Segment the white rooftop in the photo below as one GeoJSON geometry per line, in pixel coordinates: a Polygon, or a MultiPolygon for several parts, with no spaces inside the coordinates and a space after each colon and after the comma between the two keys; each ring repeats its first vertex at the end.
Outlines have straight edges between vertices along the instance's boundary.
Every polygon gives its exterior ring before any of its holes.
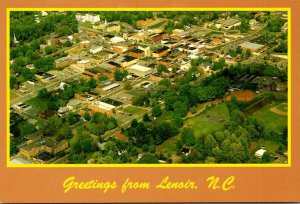
{"type": "Polygon", "coordinates": [[[136,64],[131,66],[130,65],[130,69],[133,69],[141,71],[146,72],[150,70],[151,70],[151,68],[136,64]]]}
{"type": "Polygon", "coordinates": [[[106,91],[119,86],[121,85],[117,83],[112,83],[114,84],[111,84],[107,86],[102,88],[105,92],[106,91]]]}
{"type": "Polygon", "coordinates": [[[116,107],[110,104],[104,103],[106,102],[97,101],[93,104],[95,105],[102,109],[107,110],[111,110],[115,108],[116,108],[116,107]]]}

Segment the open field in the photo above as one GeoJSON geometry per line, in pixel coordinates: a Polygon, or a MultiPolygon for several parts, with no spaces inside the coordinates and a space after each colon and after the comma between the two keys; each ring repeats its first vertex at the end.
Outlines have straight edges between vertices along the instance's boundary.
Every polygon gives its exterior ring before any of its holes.
{"type": "Polygon", "coordinates": [[[194,117],[187,119],[184,123],[184,127],[192,127],[195,131],[195,135],[198,136],[204,135],[208,133],[219,129],[223,127],[224,123],[228,120],[229,116],[229,112],[227,107],[225,103],[216,106],[211,108],[211,109],[204,112],[204,113],[194,117]]]}
{"type": "Polygon", "coordinates": [[[138,117],[142,116],[149,111],[147,110],[149,109],[145,108],[139,107],[131,105],[129,106],[128,106],[124,108],[121,109],[121,111],[123,111],[133,115],[136,115],[138,117]]]}
{"type": "Polygon", "coordinates": [[[287,126],[287,115],[283,115],[276,113],[273,111],[275,107],[282,106],[282,104],[286,104],[281,101],[276,101],[278,102],[274,102],[265,106],[259,110],[253,113],[252,117],[253,117],[261,121],[266,125],[268,129],[271,129],[277,131],[282,131],[283,128],[287,126]]]}

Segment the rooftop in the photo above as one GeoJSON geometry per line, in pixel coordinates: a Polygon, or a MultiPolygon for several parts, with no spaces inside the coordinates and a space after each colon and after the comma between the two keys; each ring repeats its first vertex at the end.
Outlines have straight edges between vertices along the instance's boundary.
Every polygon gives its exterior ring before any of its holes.
{"type": "Polygon", "coordinates": [[[250,49],[257,50],[265,46],[261,44],[258,44],[249,42],[245,42],[241,44],[240,45],[240,46],[245,48],[250,49]]]}
{"type": "Polygon", "coordinates": [[[230,26],[235,24],[239,22],[240,22],[240,20],[235,18],[231,18],[220,22],[223,26],[230,26]]]}
{"type": "Polygon", "coordinates": [[[116,108],[116,107],[110,104],[104,103],[106,102],[97,101],[93,104],[95,105],[102,109],[107,110],[111,110],[115,108],[116,108]]]}
{"type": "Polygon", "coordinates": [[[143,66],[136,64],[131,66],[130,65],[130,69],[133,69],[145,72],[151,70],[151,68],[143,66]]]}

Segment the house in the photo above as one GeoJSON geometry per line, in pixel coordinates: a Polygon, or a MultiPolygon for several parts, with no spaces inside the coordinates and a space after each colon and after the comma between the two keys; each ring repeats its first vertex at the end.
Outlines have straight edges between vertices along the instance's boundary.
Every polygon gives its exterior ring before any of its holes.
{"type": "Polygon", "coordinates": [[[154,73],[154,69],[147,67],[136,64],[131,66],[127,69],[127,70],[129,74],[141,77],[144,77],[153,73],[154,73]]]}
{"type": "Polygon", "coordinates": [[[253,52],[257,53],[261,52],[267,48],[265,45],[255,43],[249,42],[245,42],[239,45],[240,46],[242,50],[247,51],[245,50],[250,50],[253,54],[253,52]]]}
{"type": "Polygon", "coordinates": [[[114,106],[110,104],[100,101],[97,101],[93,102],[94,103],[88,105],[88,108],[91,109],[92,113],[98,112],[109,115],[113,115],[114,114],[116,110],[116,106],[114,106]]]}
{"type": "Polygon", "coordinates": [[[255,152],[255,156],[258,158],[262,158],[264,154],[266,151],[264,148],[262,148],[260,149],[255,152]]]}
{"type": "Polygon", "coordinates": [[[68,107],[60,107],[57,114],[59,117],[63,117],[63,116],[67,115],[67,114],[69,111],[68,107]]]}

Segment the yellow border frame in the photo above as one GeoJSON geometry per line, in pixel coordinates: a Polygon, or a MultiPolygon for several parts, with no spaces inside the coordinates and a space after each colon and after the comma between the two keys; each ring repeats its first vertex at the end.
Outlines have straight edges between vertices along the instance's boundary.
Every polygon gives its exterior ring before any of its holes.
{"type": "Polygon", "coordinates": [[[105,167],[103,168],[112,167],[145,167],[154,167],[158,168],[165,167],[291,167],[291,8],[7,8],[6,11],[6,42],[6,86],[6,121],[6,164],[8,168],[14,167],[19,168],[53,168],[66,167],[68,168],[73,167],[82,168],[105,167]],[[288,13],[288,164],[250,164],[246,163],[238,164],[10,164],[10,138],[9,134],[10,126],[10,116],[9,112],[10,104],[10,73],[9,69],[10,61],[10,11],[287,11],[288,13]]]}

